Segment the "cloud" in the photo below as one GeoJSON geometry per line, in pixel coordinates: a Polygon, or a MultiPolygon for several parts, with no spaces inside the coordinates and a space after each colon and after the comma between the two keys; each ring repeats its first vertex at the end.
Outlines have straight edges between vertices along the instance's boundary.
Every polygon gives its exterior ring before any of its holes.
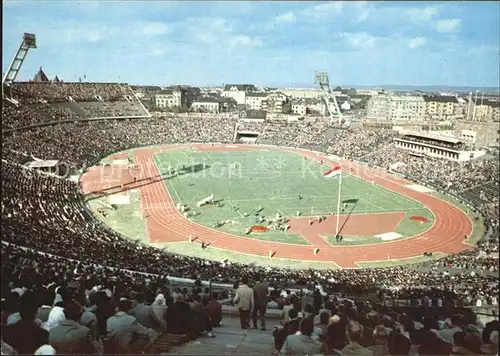
{"type": "Polygon", "coordinates": [[[296,22],[296,17],[293,12],[286,12],[288,13],[284,13],[276,17],[276,22],[281,23],[292,23],[296,22]]]}
{"type": "Polygon", "coordinates": [[[328,1],[330,2],[325,2],[308,8],[304,10],[303,14],[304,14],[305,19],[315,19],[326,18],[332,16],[337,15],[341,13],[344,6],[344,3],[341,1],[328,1]]]}
{"type": "Polygon", "coordinates": [[[370,9],[363,9],[356,18],[356,20],[355,22],[359,24],[365,21],[369,18],[371,12],[370,9]]]}
{"type": "Polygon", "coordinates": [[[343,38],[346,43],[353,47],[360,48],[370,48],[374,47],[377,41],[377,38],[365,32],[360,32],[356,33],[342,33],[341,37],[343,38]]]}
{"type": "Polygon", "coordinates": [[[140,32],[143,36],[150,37],[161,35],[163,35],[169,33],[171,29],[169,26],[164,23],[158,22],[141,22],[139,23],[138,24],[138,28],[140,32]]]}
{"type": "Polygon", "coordinates": [[[188,39],[205,44],[211,44],[213,43],[227,40],[233,32],[233,29],[226,19],[220,18],[200,17],[198,18],[188,18],[184,23],[180,23],[179,27],[185,31],[188,39]]]}
{"type": "Polygon", "coordinates": [[[428,22],[432,20],[435,16],[439,14],[439,7],[435,6],[427,6],[429,7],[421,8],[410,8],[405,10],[404,12],[405,14],[411,22],[417,23],[428,22]]]}
{"type": "Polygon", "coordinates": [[[453,32],[458,29],[461,23],[461,20],[457,18],[453,18],[455,19],[448,19],[440,20],[437,22],[436,29],[438,32],[443,33],[453,32]]]}
{"type": "Polygon", "coordinates": [[[235,35],[237,36],[233,36],[230,42],[232,46],[236,46],[238,45],[252,47],[257,47],[262,45],[263,44],[260,38],[256,37],[252,37],[245,35],[235,35]]]}
{"type": "Polygon", "coordinates": [[[408,48],[413,49],[415,49],[421,47],[426,44],[427,40],[425,38],[421,37],[415,37],[417,38],[410,39],[408,42],[408,48]]]}

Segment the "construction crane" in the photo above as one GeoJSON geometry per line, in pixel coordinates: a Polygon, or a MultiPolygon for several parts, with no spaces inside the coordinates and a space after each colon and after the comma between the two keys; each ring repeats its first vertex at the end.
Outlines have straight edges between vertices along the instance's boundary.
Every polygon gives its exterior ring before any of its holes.
{"type": "Polygon", "coordinates": [[[36,49],[37,47],[35,34],[29,33],[24,33],[23,39],[19,48],[13,60],[10,64],[2,79],[2,97],[4,97],[4,89],[6,86],[9,87],[11,83],[15,80],[20,70],[30,48],[36,49]]]}
{"type": "Polygon", "coordinates": [[[319,84],[323,92],[321,98],[325,103],[328,115],[332,123],[333,122],[338,121],[339,126],[342,125],[343,120],[343,116],[340,110],[336,97],[333,93],[330,87],[329,82],[329,77],[327,72],[315,72],[315,84],[319,84]]]}

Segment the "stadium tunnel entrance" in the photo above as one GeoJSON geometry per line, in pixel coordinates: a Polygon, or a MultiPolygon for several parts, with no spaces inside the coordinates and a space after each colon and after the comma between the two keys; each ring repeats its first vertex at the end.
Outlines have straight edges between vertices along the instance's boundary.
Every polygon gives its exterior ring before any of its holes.
{"type": "Polygon", "coordinates": [[[244,132],[237,132],[235,142],[242,143],[255,143],[258,139],[260,134],[257,132],[252,132],[246,131],[244,132]]]}

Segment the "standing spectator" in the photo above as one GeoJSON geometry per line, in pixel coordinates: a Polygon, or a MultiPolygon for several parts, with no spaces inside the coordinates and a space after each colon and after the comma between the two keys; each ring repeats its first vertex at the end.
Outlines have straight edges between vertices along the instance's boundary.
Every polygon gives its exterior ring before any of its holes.
{"type": "Polygon", "coordinates": [[[236,306],[239,312],[240,322],[242,329],[248,329],[250,326],[249,320],[250,318],[250,313],[255,305],[254,296],[254,292],[248,285],[248,277],[244,275],[241,279],[241,282],[236,292],[233,302],[236,306]]]}
{"type": "Polygon", "coordinates": [[[58,325],[50,329],[49,334],[49,344],[56,349],[57,353],[64,354],[88,354],[95,353],[93,332],[90,329],[80,324],[80,322],[83,312],[83,308],[77,301],[71,301],[64,309],[65,320],[58,325]]]}
{"type": "Polygon", "coordinates": [[[26,291],[20,299],[19,312],[21,320],[18,321],[14,324],[6,326],[2,328],[2,340],[13,348],[20,354],[32,354],[41,346],[49,343],[49,333],[38,325],[35,321],[38,309],[38,306],[34,294],[30,291],[26,291]]]}
{"type": "Polygon", "coordinates": [[[254,300],[255,304],[252,313],[252,317],[253,325],[254,329],[257,329],[257,314],[259,314],[261,323],[261,330],[264,331],[266,330],[265,325],[265,317],[267,305],[268,297],[268,291],[269,287],[268,283],[262,281],[262,277],[260,275],[256,278],[256,282],[253,287],[254,293],[254,300]]]}
{"type": "Polygon", "coordinates": [[[221,323],[222,319],[222,307],[220,303],[218,301],[218,294],[215,292],[213,292],[211,298],[206,307],[206,309],[209,315],[210,319],[212,323],[212,327],[219,327],[221,323]]]}

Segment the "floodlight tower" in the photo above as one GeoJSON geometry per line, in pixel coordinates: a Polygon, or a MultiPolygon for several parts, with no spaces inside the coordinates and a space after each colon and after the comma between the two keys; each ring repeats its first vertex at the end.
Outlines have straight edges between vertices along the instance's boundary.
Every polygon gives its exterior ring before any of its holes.
{"type": "Polygon", "coordinates": [[[19,48],[13,60],[10,64],[2,79],[2,97],[5,84],[6,85],[9,86],[16,78],[26,57],[28,52],[30,48],[36,49],[37,47],[35,34],[29,33],[24,33],[23,39],[19,48]]]}
{"type": "Polygon", "coordinates": [[[337,117],[339,126],[342,124],[342,114],[335,96],[332,92],[329,83],[329,77],[327,72],[315,72],[315,84],[319,84],[323,92],[322,98],[325,103],[329,116],[332,122],[336,119],[334,118],[337,117]]]}

